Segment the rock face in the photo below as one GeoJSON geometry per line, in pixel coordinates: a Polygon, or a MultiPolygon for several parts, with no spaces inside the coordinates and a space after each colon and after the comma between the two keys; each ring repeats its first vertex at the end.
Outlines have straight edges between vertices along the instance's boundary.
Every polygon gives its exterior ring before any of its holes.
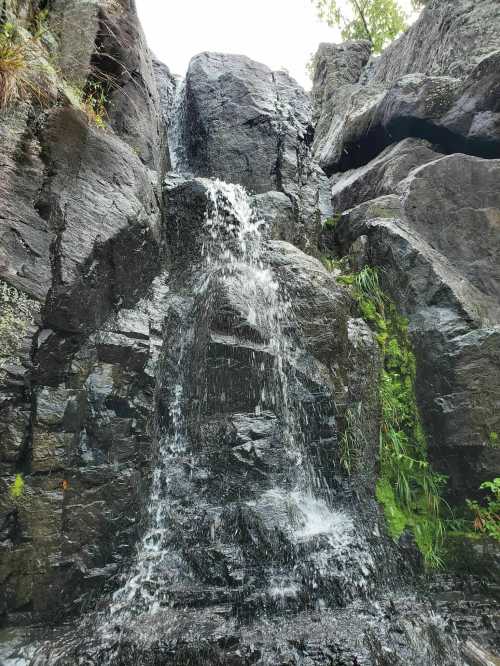
{"type": "Polygon", "coordinates": [[[286,216],[291,205],[293,213],[284,238],[312,251],[320,222],[327,217],[330,211],[327,182],[324,174],[312,158],[311,145],[313,134],[310,102],[304,91],[284,72],[273,72],[268,68],[245,57],[204,52],[191,60],[185,84],[185,131],[189,169],[196,175],[214,177],[246,187],[251,193],[260,194],[272,191],[284,193],[290,202],[284,202],[286,216]]]}
{"type": "MultiPolygon", "coordinates": [[[[470,583],[432,581],[426,600],[415,601],[411,584],[421,564],[409,534],[393,544],[375,499],[380,431],[380,346],[348,290],[317,258],[322,251],[355,267],[378,266],[382,285],[408,320],[417,362],[416,391],[434,468],[448,476],[448,499],[460,506],[475,495],[480,483],[500,474],[500,301],[499,6],[495,0],[431,0],[413,27],[376,60],[365,41],[319,47],[312,99],[288,76],[242,56],[203,53],[193,58],[183,84],[150,55],[132,1],[11,1],[0,3],[44,78],[45,94],[14,101],[0,112],[0,594],[0,625],[40,625],[19,650],[0,636],[0,661],[49,666],[60,664],[324,664],[463,665],[498,651],[490,602],[471,596],[470,583]],[[47,22],[40,37],[28,32],[37,16],[47,22]],[[62,623],[49,641],[46,626],[62,623]]],[[[499,559],[490,543],[474,547],[494,566],[499,559]]]]}
{"type": "MultiPolygon", "coordinates": [[[[487,474],[497,474],[500,466],[500,453],[489,441],[490,433],[498,431],[499,367],[499,289],[496,268],[500,248],[499,237],[500,201],[497,188],[490,185],[498,178],[500,163],[457,154],[436,159],[412,170],[395,188],[395,194],[379,197],[356,206],[344,213],[336,230],[336,238],[346,254],[355,240],[364,237],[363,261],[380,267],[384,286],[410,320],[411,330],[418,361],[417,389],[422,413],[430,438],[430,452],[436,466],[450,477],[450,488],[456,501],[473,495],[487,474]],[[453,191],[449,190],[449,182],[454,182],[453,191]]],[[[369,171],[365,168],[359,169],[359,179],[367,178],[373,183],[384,179],[384,158],[379,158],[369,171]],[[372,177],[377,164],[380,169],[377,180],[372,177]]],[[[355,185],[355,174],[348,174],[345,197],[364,189],[355,185]]],[[[386,160],[398,152],[396,148],[386,153],[386,160]]],[[[377,182],[372,194],[377,197],[377,182]]]]}
{"type": "MultiPolygon", "coordinates": [[[[121,3],[53,3],[59,6],[49,13],[48,33],[58,30],[62,80],[57,83],[63,104],[40,108],[36,100],[2,110],[1,135],[3,169],[0,190],[0,284],[2,289],[1,336],[11,357],[2,357],[0,397],[0,553],[0,614],[18,622],[37,617],[54,618],[79,608],[86,595],[110,577],[134,546],[151,443],[150,428],[154,383],[154,358],[160,340],[161,283],[151,293],[160,306],[150,311],[147,297],[155,276],[160,273],[160,211],[156,190],[165,166],[161,135],[166,135],[150,58],[135,12],[121,3]],[[109,85],[106,129],[98,127],[65,95],[71,86],[85,87],[97,73],[109,85]],[[10,492],[15,475],[22,473],[26,484],[18,500],[10,492]]],[[[23,23],[23,12],[10,18],[23,23]]]]}
{"type": "Polygon", "coordinates": [[[369,264],[379,267],[383,285],[409,319],[411,334],[417,356],[417,392],[435,466],[449,477],[450,497],[459,504],[474,494],[482,481],[500,474],[500,454],[494,443],[499,424],[499,286],[497,265],[500,246],[499,160],[486,158],[498,157],[498,56],[499,3],[487,2],[464,2],[430,2],[410,30],[361,72],[359,53],[365,53],[365,43],[344,44],[344,49],[322,45],[316,58],[316,111],[319,116],[315,141],[316,156],[331,176],[333,209],[340,220],[334,232],[326,229],[322,232],[322,244],[349,257],[356,268],[369,264]],[[322,81],[339,80],[338,70],[344,74],[339,86],[321,102],[322,81]],[[485,40],[476,41],[477,25],[483,26],[485,40]]]}
{"type": "Polygon", "coordinates": [[[315,88],[330,80],[340,80],[341,85],[325,98],[313,91],[318,121],[313,150],[322,168],[329,174],[365,165],[391,143],[409,137],[428,139],[439,146],[443,152],[465,152],[489,158],[500,157],[500,120],[498,104],[500,93],[497,73],[500,55],[500,39],[496,28],[500,19],[498,4],[493,0],[478,3],[468,0],[458,2],[431,0],[418,20],[408,32],[360,72],[366,53],[366,43],[347,43],[338,51],[324,45],[317,54],[315,88]],[[485,41],[475,39],[479,25],[485,41]]]}

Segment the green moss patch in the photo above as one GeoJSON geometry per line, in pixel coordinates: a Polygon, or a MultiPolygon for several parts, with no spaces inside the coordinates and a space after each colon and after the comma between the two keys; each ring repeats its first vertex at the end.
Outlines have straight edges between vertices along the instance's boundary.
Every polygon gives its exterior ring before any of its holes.
{"type": "Polygon", "coordinates": [[[338,281],[351,286],[362,316],[376,334],[376,338],[383,355],[383,366],[379,387],[381,408],[380,447],[380,473],[376,488],[376,497],[383,507],[389,533],[396,540],[406,529],[411,531],[427,565],[432,567],[441,566],[443,562],[443,544],[444,530],[441,512],[443,504],[441,493],[447,478],[434,472],[427,459],[427,444],[420,417],[415,394],[416,364],[409,337],[407,320],[399,315],[394,304],[381,289],[376,269],[367,267],[357,274],[342,276],[338,281]]]}

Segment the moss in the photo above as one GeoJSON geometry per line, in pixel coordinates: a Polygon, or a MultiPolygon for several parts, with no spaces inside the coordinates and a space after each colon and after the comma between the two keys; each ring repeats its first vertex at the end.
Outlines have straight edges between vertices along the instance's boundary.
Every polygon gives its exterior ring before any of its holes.
{"type": "Polygon", "coordinates": [[[408,333],[408,321],[398,313],[394,304],[380,288],[377,271],[367,267],[357,274],[343,276],[340,281],[351,286],[362,316],[376,334],[376,338],[383,355],[383,367],[380,379],[379,392],[381,407],[380,450],[380,473],[376,488],[377,499],[383,506],[389,533],[396,540],[406,528],[411,531],[427,565],[438,566],[442,564],[442,549],[444,530],[441,514],[442,505],[441,494],[446,478],[433,472],[427,459],[427,445],[415,396],[416,363],[408,333]]]}
{"type": "Polygon", "coordinates": [[[408,522],[406,514],[402,510],[397,502],[393,487],[387,479],[381,478],[377,481],[376,490],[376,497],[378,501],[383,507],[389,533],[392,538],[398,539],[406,528],[408,522]]]}
{"type": "Polygon", "coordinates": [[[488,438],[488,442],[491,447],[498,448],[500,445],[499,437],[497,432],[493,431],[489,433],[488,438]]]}
{"type": "Polygon", "coordinates": [[[22,474],[16,474],[15,480],[10,487],[10,495],[13,500],[19,499],[23,494],[25,487],[25,482],[22,474]]]}

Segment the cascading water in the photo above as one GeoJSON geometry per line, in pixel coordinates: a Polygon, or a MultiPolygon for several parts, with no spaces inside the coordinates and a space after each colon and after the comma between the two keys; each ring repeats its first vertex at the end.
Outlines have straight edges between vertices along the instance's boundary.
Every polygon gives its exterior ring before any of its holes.
{"type": "MultiPolygon", "coordinates": [[[[336,315],[335,284],[319,263],[285,243],[271,241],[268,225],[254,215],[250,199],[242,187],[208,179],[177,176],[173,187],[192,186],[181,197],[180,224],[195,217],[196,193],[203,192],[203,214],[197,227],[170,231],[174,247],[156,390],[156,444],[144,532],[129,570],[104,609],[89,613],[84,623],[90,638],[73,629],[33,658],[33,665],[80,664],[274,665],[278,664],[354,666],[388,665],[445,666],[464,664],[454,637],[448,638],[442,620],[413,597],[386,598],[391,579],[401,566],[394,549],[380,533],[374,501],[357,499],[353,481],[339,470],[338,411],[332,396],[347,390],[331,349],[341,348],[361,358],[359,337],[349,349],[342,340],[332,342],[331,331],[317,331],[316,320],[329,327],[336,315]],[[312,353],[306,339],[312,335],[322,353],[312,353]],[[306,316],[312,306],[313,332],[306,316]]],[[[185,93],[179,88],[169,139],[174,168],[185,173],[190,171],[185,151],[185,93]]]]}
{"type": "Polygon", "coordinates": [[[379,664],[460,664],[454,641],[445,641],[440,619],[431,615],[408,618],[398,631],[403,638],[394,644],[390,614],[385,605],[368,601],[382,574],[392,571],[383,540],[333,473],[336,441],[335,406],[319,365],[303,346],[303,335],[287,276],[283,247],[268,240],[268,228],[254,216],[246,193],[241,187],[204,179],[195,180],[205,193],[206,211],[200,232],[200,250],[172,278],[157,383],[157,440],[145,530],[129,572],[104,611],[89,614],[84,624],[91,639],[73,631],[34,659],[32,664],[179,664],[335,664],[343,666],[379,664]]]}
{"type": "MultiPolygon", "coordinates": [[[[226,572],[225,589],[217,571],[207,586],[213,601],[221,594],[226,616],[242,616],[285,605],[318,607],[328,603],[328,593],[338,592],[338,581],[329,591],[329,567],[353,545],[354,523],[345,511],[332,509],[322,478],[315,470],[307,450],[308,414],[302,403],[306,392],[295,366],[300,352],[291,305],[271,266],[266,253],[266,228],[263,222],[255,218],[243,188],[215,181],[204,181],[208,201],[200,263],[191,272],[191,290],[195,297],[187,297],[168,341],[168,358],[158,378],[165,393],[159,416],[159,440],[148,508],[148,525],[137,551],[135,562],[124,585],[113,596],[108,616],[98,629],[102,644],[108,646],[101,658],[113,664],[130,643],[148,645],[154,641],[158,625],[171,624],[175,635],[177,622],[170,609],[198,605],[196,594],[206,594],[204,578],[211,578],[210,565],[205,573],[186,561],[185,536],[196,525],[199,538],[191,545],[209,559],[216,551],[226,572]],[[274,464],[249,486],[243,479],[238,497],[217,496],[210,499],[210,470],[205,470],[207,488],[203,488],[203,424],[209,402],[218,401],[216,411],[224,412],[232,398],[223,377],[212,376],[213,385],[201,389],[193,383],[193,375],[204,377],[211,345],[222,345],[229,356],[221,362],[231,363],[232,336],[236,336],[243,348],[247,347],[250,371],[258,377],[254,401],[247,396],[253,412],[234,415],[244,441],[231,449],[245,466],[252,455],[259,457],[259,439],[250,432],[261,429],[272,441],[274,464]],[[249,545],[261,550],[262,562],[249,557],[237,534],[248,530],[249,545]],[[214,322],[214,313],[220,312],[224,302],[226,322],[214,322]],[[228,572],[236,565],[241,569],[235,575],[228,572]],[[198,403],[195,410],[190,409],[189,402],[198,403]]],[[[356,586],[360,591],[374,564],[369,552],[363,552],[363,564],[356,568],[356,586]]],[[[240,382],[247,379],[242,372],[240,382]]]]}

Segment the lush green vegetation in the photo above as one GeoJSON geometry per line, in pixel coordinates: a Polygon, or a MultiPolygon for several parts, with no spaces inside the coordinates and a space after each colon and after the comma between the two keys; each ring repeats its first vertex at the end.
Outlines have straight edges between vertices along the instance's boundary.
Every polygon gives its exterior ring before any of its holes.
{"type": "MultiPolygon", "coordinates": [[[[342,40],[357,40],[364,39],[370,42],[375,53],[381,52],[386,45],[406,29],[408,24],[408,17],[397,0],[314,0],[319,16],[331,26],[340,28],[342,40]]],[[[412,0],[413,9],[419,9],[425,4],[426,0],[412,0]]]]}
{"type": "Polygon", "coordinates": [[[500,476],[491,481],[485,482],[480,486],[481,490],[490,491],[484,505],[476,501],[467,500],[467,506],[474,516],[473,523],[475,530],[500,542],[500,476]]]}
{"type": "Polygon", "coordinates": [[[417,406],[414,387],[415,383],[416,365],[409,338],[407,320],[399,315],[394,305],[381,289],[377,271],[368,267],[356,274],[343,276],[339,280],[352,286],[362,316],[375,332],[383,357],[383,368],[380,380],[381,422],[380,435],[380,474],[376,489],[377,499],[383,505],[389,532],[396,540],[406,528],[411,530],[428,566],[440,566],[443,562],[443,546],[444,528],[441,516],[443,505],[441,494],[446,478],[432,471],[427,459],[427,446],[417,406]]]}
{"type": "Polygon", "coordinates": [[[22,474],[16,474],[15,480],[10,487],[10,495],[13,500],[17,500],[22,497],[25,487],[25,482],[22,474]]]}

